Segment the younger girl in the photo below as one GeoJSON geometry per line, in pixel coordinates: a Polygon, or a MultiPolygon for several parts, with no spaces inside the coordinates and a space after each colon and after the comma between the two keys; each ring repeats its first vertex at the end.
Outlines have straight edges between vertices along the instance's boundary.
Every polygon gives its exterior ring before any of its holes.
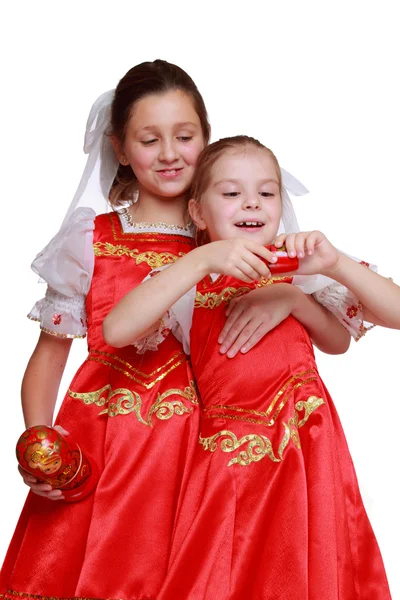
{"type": "Polygon", "coordinates": [[[71,434],[102,473],[95,492],[74,505],[63,501],[62,493],[24,473],[24,481],[34,490],[28,497],[0,575],[0,596],[8,598],[120,598],[131,600],[155,598],[165,575],[179,490],[198,432],[198,401],[189,364],[180,343],[171,335],[156,353],[138,354],[133,346],[118,350],[103,341],[101,322],[116,302],[155,267],[173,262],[193,247],[192,230],[187,218],[187,192],[192,180],[197,158],[210,136],[205,103],[191,78],[180,68],[162,60],[135,66],[120,81],[115,91],[102,95],[91,110],[84,146],[89,155],[87,166],[74,201],[59,233],[35,260],[32,267],[48,284],[45,298],[36,303],[29,317],[40,322],[42,332],[23,379],[22,398],[26,427],[52,423],[57,392],[73,338],[88,336],[89,354],[71,384],[55,422],[71,434]],[[113,207],[126,206],[121,211],[98,215],[88,206],[93,199],[107,198],[112,184],[110,199],[113,207]]]}
{"type": "MultiPolygon", "coordinates": [[[[282,186],[280,168],[273,153],[252,138],[241,137],[222,140],[206,148],[200,156],[189,210],[199,230],[206,233],[210,243],[198,248],[129,293],[107,317],[103,325],[105,337],[116,345],[134,342],[141,348],[148,346],[154,330],[170,328],[189,350],[204,409],[198,448],[186,488],[175,533],[168,576],[160,595],[160,599],[281,600],[389,600],[390,594],[380,553],[362,502],[346,440],[330,396],[318,374],[308,330],[313,338],[326,323],[325,312],[312,296],[303,294],[300,287],[314,292],[321,287],[316,273],[335,279],[338,293],[343,292],[343,325],[356,336],[364,334],[363,319],[389,327],[400,328],[400,287],[337,251],[321,232],[277,235],[282,215],[282,186]],[[265,298],[273,312],[278,312],[282,320],[249,354],[242,354],[232,361],[219,351],[218,339],[229,301],[265,285],[265,298]],[[285,240],[289,256],[297,255],[301,263],[295,276],[271,277],[262,258],[273,264],[272,254],[263,246],[273,243],[279,248],[285,240]],[[161,319],[162,327],[153,324],[161,319]]],[[[332,336],[342,335],[332,328],[332,336]]]]}

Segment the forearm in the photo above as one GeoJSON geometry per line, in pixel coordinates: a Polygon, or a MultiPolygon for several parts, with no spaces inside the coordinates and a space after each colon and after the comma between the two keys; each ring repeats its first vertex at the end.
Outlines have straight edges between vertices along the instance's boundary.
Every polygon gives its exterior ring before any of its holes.
{"type": "Polygon", "coordinates": [[[295,306],[291,314],[303,325],[309,334],[315,346],[320,350],[328,354],[340,354],[346,352],[350,344],[351,336],[341,324],[334,315],[316,301],[311,295],[305,294],[296,287],[296,297],[295,306]]]}
{"type": "Polygon", "coordinates": [[[389,279],[383,277],[346,256],[340,253],[339,260],[333,269],[325,274],[337,281],[349,289],[358,299],[362,303],[365,320],[380,325],[396,329],[400,329],[400,287],[394,283],[389,279]]]}
{"type": "Polygon", "coordinates": [[[57,338],[41,332],[38,343],[28,363],[23,379],[21,392],[22,406],[25,424],[27,428],[39,424],[52,425],[54,409],[61,380],[71,345],[72,340],[57,338]]]}
{"type": "Polygon", "coordinates": [[[103,335],[106,342],[115,347],[123,347],[136,341],[152,330],[157,323],[174,303],[201,280],[207,273],[207,269],[202,260],[201,247],[189,253],[164,270],[127,293],[106,317],[103,323],[103,335]]]}

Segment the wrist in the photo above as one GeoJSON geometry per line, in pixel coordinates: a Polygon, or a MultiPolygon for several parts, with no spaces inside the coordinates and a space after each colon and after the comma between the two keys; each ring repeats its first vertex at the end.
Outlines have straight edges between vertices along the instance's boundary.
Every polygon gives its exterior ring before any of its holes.
{"type": "Polygon", "coordinates": [[[210,243],[206,246],[202,246],[197,248],[193,250],[188,254],[186,256],[191,258],[193,262],[193,267],[199,280],[203,279],[206,276],[212,272],[212,267],[210,263],[209,256],[210,254],[208,246],[210,246],[210,243]]]}
{"type": "Polygon", "coordinates": [[[326,270],[323,274],[324,275],[331,278],[340,283],[342,283],[342,279],[345,277],[347,266],[351,260],[351,259],[342,253],[338,251],[338,259],[335,264],[331,268],[326,270]]]}

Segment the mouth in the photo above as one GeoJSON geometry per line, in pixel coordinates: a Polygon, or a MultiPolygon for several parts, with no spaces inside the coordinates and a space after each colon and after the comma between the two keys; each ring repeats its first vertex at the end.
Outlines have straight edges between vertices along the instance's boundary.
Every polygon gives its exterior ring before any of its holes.
{"type": "Polygon", "coordinates": [[[167,169],[157,170],[156,172],[162,177],[167,179],[171,179],[175,178],[179,176],[183,170],[183,168],[176,168],[174,169],[167,169]]]}
{"type": "Polygon", "coordinates": [[[265,223],[260,221],[242,221],[234,224],[236,225],[235,226],[239,228],[246,229],[250,229],[255,230],[264,227],[265,223]]]}

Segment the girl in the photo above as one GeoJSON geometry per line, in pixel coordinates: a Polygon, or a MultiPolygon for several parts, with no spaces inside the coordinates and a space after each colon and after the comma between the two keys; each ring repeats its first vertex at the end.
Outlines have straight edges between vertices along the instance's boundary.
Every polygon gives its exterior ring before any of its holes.
{"type": "Polygon", "coordinates": [[[24,472],[24,480],[32,488],[13,538],[0,577],[0,592],[4,597],[123,598],[127,600],[155,598],[165,575],[179,488],[198,434],[198,400],[189,366],[181,344],[170,335],[157,353],[139,354],[133,346],[118,351],[103,341],[101,323],[114,304],[153,268],[172,262],[193,248],[192,229],[186,216],[187,194],[198,155],[208,141],[210,131],[204,102],[192,79],[180,68],[162,60],[135,66],[121,80],[114,92],[103,95],[95,104],[89,119],[84,148],[89,152],[86,170],[61,230],[33,263],[34,270],[48,283],[46,297],[36,304],[29,317],[40,322],[42,333],[27,368],[22,385],[22,401],[26,426],[52,423],[57,392],[73,338],[88,335],[89,355],[71,383],[57,418],[61,431],[69,431],[102,473],[95,492],[77,504],[49,500],[63,500],[62,492],[41,484],[24,472]],[[92,199],[107,198],[112,184],[110,199],[113,208],[124,206],[120,211],[97,216],[88,205],[92,199]]]}
{"type": "MultiPolygon", "coordinates": [[[[322,287],[315,272],[334,279],[337,296],[342,294],[342,324],[357,338],[365,332],[364,318],[372,323],[400,329],[400,288],[336,250],[320,232],[277,235],[282,215],[282,185],[280,169],[274,154],[254,139],[241,136],[212,144],[200,154],[189,210],[196,225],[211,243],[201,246],[129,293],[108,315],[103,325],[105,338],[117,345],[134,342],[143,349],[155,338],[153,332],[170,328],[191,353],[192,365],[204,406],[198,449],[185,490],[172,548],[169,574],[159,596],[162,600],[181,598],[200,599],[337,600],[388,600],[390,594],[380,553],[363,506],[347,444],[332,401],[319,376],[310,340],[328,323],[321,306],[299,288],[316,291],[322,287]],[[273,313],[278,312],[283,322],[262,339],[251,353],[229,362],[219,350],[218,339],[229,301],[258,288],[273,313]],[[279,249],[285,241],[289,255],[299,257],[300,265],[295,276],[272,277],[262,258],[273,264],[272,255],[264,246],[274,242],[279,249]],[[154,324],[161,318],[162,328],[154,324]]],[[[331,327],[331,336],[341,338],[339,321],[336,328],[331,327]]]]}

